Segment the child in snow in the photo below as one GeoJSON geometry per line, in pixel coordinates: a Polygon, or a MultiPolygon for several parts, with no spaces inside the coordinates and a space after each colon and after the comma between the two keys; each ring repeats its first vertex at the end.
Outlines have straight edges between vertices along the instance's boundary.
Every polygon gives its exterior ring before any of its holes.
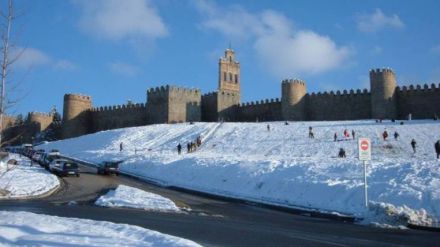
{"type": "Polygon", "coordinates": [[[411,144],[412,148],[414,153],[416,153],[416,143],[415,139],[412,139],[411,144]]]}
{"type": "Polygon", "coordinates": [[[354,141],[355,139],[355,132],[356,131],[352,130],[352,137],[354,141]]]}
{"type": "Polygon", "coordinates": [[[197,147],[200,147],[202,143],[201,138],[201,136],[198,136],[196,140],[197,143],[197,147]]]}
{"type": "Polygon", "coordinates": [[[337,139],[337,132],[335,132],[334,136],[334,140],[336,143],[337,139]]]}
{"type": "Polygon", "coordinates": [[[395,141],[396,140],[397,140],[399,136],[399,133],[398,135],[397,130],[394,134],[395,141]]]}
{"type": "Polygon", "coordinates": [[[387,131],[384,131],[382,135],[383,136],[383,140],[386,141],[386,140],[388,136],[388,135],[387,131]]]}
{"type": "Polygon", "coordinates": [[[182,147],[180,143],[177,145],[177,149],[179,156],[181,153],[181,151],[182,147]]]}
{"type": "Polygon", "coordinates": [[[343,148],[340,148],[338,155],[338,157],[343,158],[347,157],[346,156],[345,151],[343,148]]]}
{"type": "Polygon", "coordinates": [[[345,138],[349,138],[349,133],[347,129],[345,129],[344,132],[344,136],[345,138]]]}

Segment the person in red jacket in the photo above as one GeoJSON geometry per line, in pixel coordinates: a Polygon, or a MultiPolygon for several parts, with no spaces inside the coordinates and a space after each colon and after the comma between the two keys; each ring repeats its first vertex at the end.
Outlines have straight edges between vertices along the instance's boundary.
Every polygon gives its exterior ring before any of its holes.
{"type": "Polygon", "coordinates": [[[386,140],[388,136],[388,135],[387,131],[384,131],[382,135],[384,140],[385,142],[386,140]]]}

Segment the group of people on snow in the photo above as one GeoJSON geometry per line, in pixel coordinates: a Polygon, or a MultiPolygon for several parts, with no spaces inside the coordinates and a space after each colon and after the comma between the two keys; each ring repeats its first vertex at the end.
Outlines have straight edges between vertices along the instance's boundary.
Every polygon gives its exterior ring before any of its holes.
{"type": "MultiPolygon", "coordinates": [[[[197,148],[201,146],[202,142],[200,134],[196,139],[195,141],[188,142],[187,145],[187,152],[190,153],[196,151],[197,148]]],[[[177,146],[177,151],[179,155],[181,154],[182,150],[182,146],[179,142],[177,146]]]]}
{"type": "MultiPolygon", "coordinates": [[[[346,128],[343,133],[344,139],[342,140],[348,140],[350,138],[350,134],[348,130],[346,128]]],[[[352,139],[355,140],[355,138],[356,132],[353,130],[351,131],[352,139]]],[[[334,134],[334,140],[335,142],[338,141],[338,135],[336,131],[334,134]]]]}

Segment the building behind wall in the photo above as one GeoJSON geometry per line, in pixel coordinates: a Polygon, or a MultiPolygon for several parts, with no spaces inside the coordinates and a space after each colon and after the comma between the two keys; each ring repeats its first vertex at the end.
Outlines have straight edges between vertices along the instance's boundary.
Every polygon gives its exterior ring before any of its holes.
{"type": "MultiPolygon", "coordinates": [[[[62,130],[62,138],[69,138],[104,130],[161,123],[232,121],[252,122],[257,121],[314,121],[337,120],[376,119],[405,119],[410,113],[414,119],[428,119],[440,115],[440,85],[435,84],[398,87],[395,73],[390,69],[374,69],[369,72],[370,80],[370,91],[366,89],[349,90],[312,93],[307,92],[307,83],[299,79],[287,79],[282,81],[280,89],[281,97],[250,102],[241,103],[241,86],[240,65],[235,56],[235,52],[231,49],[227,49],[223,57],[219,58],[217,90],[203,95],[199,89],[190,89],[168,85],[149,89],[146,93],[146,102],[112,106],[94,107],[92,103],[92,97],[78,94],[65,94],[64,99],[62,130]]],[[[43,131],[50,123],[50,117],[36,114],[28,117],[33,124],[34,132],[43,131]]]]}

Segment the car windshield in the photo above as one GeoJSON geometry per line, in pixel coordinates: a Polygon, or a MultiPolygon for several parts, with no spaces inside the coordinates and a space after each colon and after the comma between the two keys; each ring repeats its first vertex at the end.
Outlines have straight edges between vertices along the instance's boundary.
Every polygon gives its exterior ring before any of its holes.
{"type": "Polygon", "coordinates": [[[50,161],[52,161],[59,158],[60,157],[56,156],[50,155],[50,157],[49,155],[47,159],[50,161]]]}
{"type": "Polygon", "coordinates": [[[65,168],[70,169],[78,168],[78,165],[75,163],[65,163],[65,168]]]}

